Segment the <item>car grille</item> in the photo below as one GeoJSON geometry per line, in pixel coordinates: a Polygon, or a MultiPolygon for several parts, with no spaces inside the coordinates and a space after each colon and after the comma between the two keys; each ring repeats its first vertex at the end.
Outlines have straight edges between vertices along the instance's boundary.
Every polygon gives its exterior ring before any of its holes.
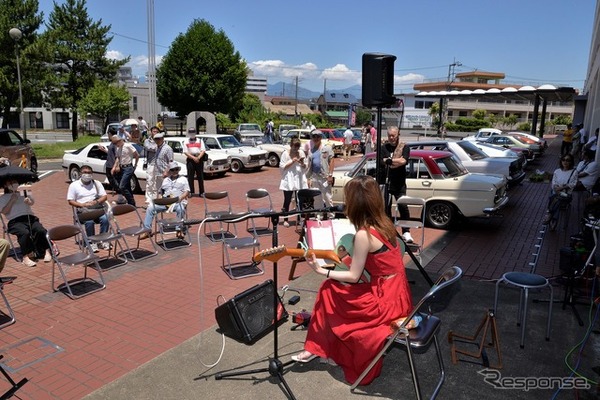
{"type": "Polygon", "coordinates": [[[212,163],[212,165],[224,165],[228,163],[227,159],[220,159],[218,160],[214,160],[212,163]]]}
{"type": "Polygon", "coordinates": [[[266,154],[262,154],[260,155],[251,155],[250,158],[251,161],[266,160],[267,158],[266,154]]]}
{"type": "Polygon", "coordinates": [[[523,170],[523,160],[521,158],[514,160],[510,165],[509,170],[509,174],[512,178],[513,177],[517,175],[520,175],[523,170]]]}

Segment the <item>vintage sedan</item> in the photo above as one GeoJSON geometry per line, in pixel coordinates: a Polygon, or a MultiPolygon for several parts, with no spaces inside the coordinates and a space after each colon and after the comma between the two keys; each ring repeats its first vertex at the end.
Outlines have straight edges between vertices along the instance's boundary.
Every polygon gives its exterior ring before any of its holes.
{"type": "Polygon", "coordinates": [[[284,151],[286,151],[286,147],[282,144],[273,143],[270,138],[269,138],[261,133],[259,134],[242,134],[242,140],[240,140],[240,143],[245,146],[251,146],[263,150],[267,152],[267,164],[271,167],[278,167],[281,156],[284,151]]]}
{"type": "Polygon", "coordinates": [[[212,151],[231,157],[231,171],[237,173],[247,169],[260,170],[267,162],[267,152],[258,148],[247,146],[243,146],[233,135],[209,134],[198,135],[204,142],[206,149],[212,151]]]}
{"type": "Polygon", "coordinates": [[[536,157],[541,156],[542,152],[541,146],[537,144],[531,144],[525,143],[513,136],[507,135],[494,135],[490,137],[484,142],[488,143],[501,146],[507,148],[513,149],[514,148],[520,148],[528,150],[533,154],[534,158],[528,158],[529,161],[531,161],[536,157]]]}
{"type": "MultiPolygon", "coordinates": [[[[306,148],[310,142],[312,133],[310,129],[293,129],[288,131],[286,137],[290,138],[294,136],[298,137],[301,141],[303,148],[307,149],[306,148]]],[[[329,145],[332,149],[335,156],[342,155],[343,153],[343,144],[340,142],[328,139],[327,136],[317,129],[317,130],[323,134],[322,145],[329,145]]]]}
{"type": "MultiPolygon", "coordinates": [[[[470,217],[489,216],[495,214],[507,204],[508,198],[506,191],[506,178],[500,175],[486,175],[474,173],[469,173],[463,165],[459,163],[451,153],[443,151],[423,150],[412,150],[407,167],[407,196],[418,197],[426,200],[426,221],[431,228],[448,229],[462,217],[470,217]]],[[[375,176],[376,164],[375,153],[370,153],[365,156],[349,170],[337,169],[334,172],[333,200],[336,205],[344,204],[343,186],[355,176],[362,175],[375,176]]]]}
{"type": "MultiPolygon", "coordinates": [[[[208,160],[204,162],[203,172],[205,176],[224,176],[231,167],[231,157],[225,154],[207,149],[206,153],[208,157],[208,160]]],[[[184,154],[184,144],[187,138],[183,137],[165,137],[165,143],[172,148],[174,155],[174,160],[183,163],[181,164],[186,164],[187,158],[184,154]]]]}
{"type": "MultiPolygon", "coordinates": [[[[101,143],[92,143],[76,150],[65,150],[62,161],[62,167],[66,175],[67,179],[71,182],[80,178],[81,174],[80,170],[82,165],[88,165],[93,169],[93,178],[108,185],[108,182],[105,171],[105,165],[107,157],[106,147],[107,143],[103,142],[101,143]]],[[[131,180],[131,188],[134,193],[140,193],[146,189],[146,172],[144,168],[145,158],[141,156],[131,180]]],[[[181,168],[181,174],[185,176],[187,171],[186,164],[178,163],[181,168]]]]}
{"type": "Polygon", "coordinates": [[[515,157],[490,157],[477,147],[474,142],[464,140],[458,141],[436,140],[425,140],[405,143],[412,149],[449,151],[454,154],[457,159],[470,172],[486,174],[496,174],[504,175],[507,179],[509,187],[513,187],[521,183],[526,176],[522,159],[515,157]]]}

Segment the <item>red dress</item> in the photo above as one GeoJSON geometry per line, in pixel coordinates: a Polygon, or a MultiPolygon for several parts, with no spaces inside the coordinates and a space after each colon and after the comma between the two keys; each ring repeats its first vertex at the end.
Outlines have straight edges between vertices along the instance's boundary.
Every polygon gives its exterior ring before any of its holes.
{"type": "MultiPolygon", "coordinates": [[[[382,348],[387,337],[391,332],[390,323],[398,318],[407,316],[412,309],[412,298],[401,254],[398,245],[394,246],[371,227],[370,233],[387,246],[388,250],[374,254],[369,252],[364,266],[371,275],[371,281],[366,283],[347,284],[331,279],[325,280],[319,289],[308,329],[304,350],[323,358],[331,358],[343,369],[346,380],[352,384],[382,348]]],[[[371,383],[380,373],[382,365],[381,359],[362,381],[362,386],[371,383]]]]}

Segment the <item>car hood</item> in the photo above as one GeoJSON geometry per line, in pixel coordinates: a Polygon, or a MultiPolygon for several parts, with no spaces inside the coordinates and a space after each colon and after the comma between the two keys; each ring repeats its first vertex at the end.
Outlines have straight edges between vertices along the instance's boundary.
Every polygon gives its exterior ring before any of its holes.
{"type": "Polygon", "coordinates": [[[479,187],[488,190],[490,184],[494,185],[497,189],[503,186],[506,186],[507,180],[503,175],[486,174],[474,173],[469,173],[457,178],[463,179],[473,185],[472,188],[479,187]]]}
{"type": "Polygon", "coordinates": [[[241,147],[237,147],[219,150],[221,151],[227,153],[225,154],[234,155],[244,154],[249,155],[259,155],[266,154],[266,151],[255,147],[243,146],[239,146],[241,147]]]}

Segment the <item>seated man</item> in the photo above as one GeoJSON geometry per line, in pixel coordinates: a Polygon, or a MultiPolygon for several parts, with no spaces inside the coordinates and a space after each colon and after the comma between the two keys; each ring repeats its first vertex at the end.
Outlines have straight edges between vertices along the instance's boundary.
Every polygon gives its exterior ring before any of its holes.
{"type": "MultiPolygon", "coordinates": [[[[99,181],[93,179],[92,170],[91,166],[83,165],[80,170],[82,175],[79,180],[72,182],[69,186],[67,194],[67,200],[70,205],[75,208],[76,213],[91,209],[102,208],[107,199],[107,195],[103,186],[99,181]]],[[[100,223],[100,233],[108,232],[109,226],[109,222],[105,213],[99,219],[85,222],[85,229],[87,237],[95,235],[95,223],[100,223]]],[[[101,243],[102,248],[106,250],[110,249],[110,243],[101,243]]],[[[97,246],[95,243],[91,245],[93,252],[99,251],[97,246]]]]}
{"type": "MultiPolygon", "coordinates": [[[[169,174],[163,181],[160,189],[161,197],[178,197],[178,203],[174,203],[172,211],[175,212],[178,218],[183,219],[185,215],[185,209],[190,191],[189,185],[186,176],[179,176],[180,166],[174,161],[169,164],[169,174]]],[[[163,205],[157,205],[153,203],[147,207],[144,223],[144,227],[151,229],[154,216],[159,212],[167,211],[167,207],[163,205]]],[[[143,239],[148,237],[148,235],[143,235],[139,238],[143,239]]],[[[182,237],[182,232],[178,235],[182,237]]]]}

